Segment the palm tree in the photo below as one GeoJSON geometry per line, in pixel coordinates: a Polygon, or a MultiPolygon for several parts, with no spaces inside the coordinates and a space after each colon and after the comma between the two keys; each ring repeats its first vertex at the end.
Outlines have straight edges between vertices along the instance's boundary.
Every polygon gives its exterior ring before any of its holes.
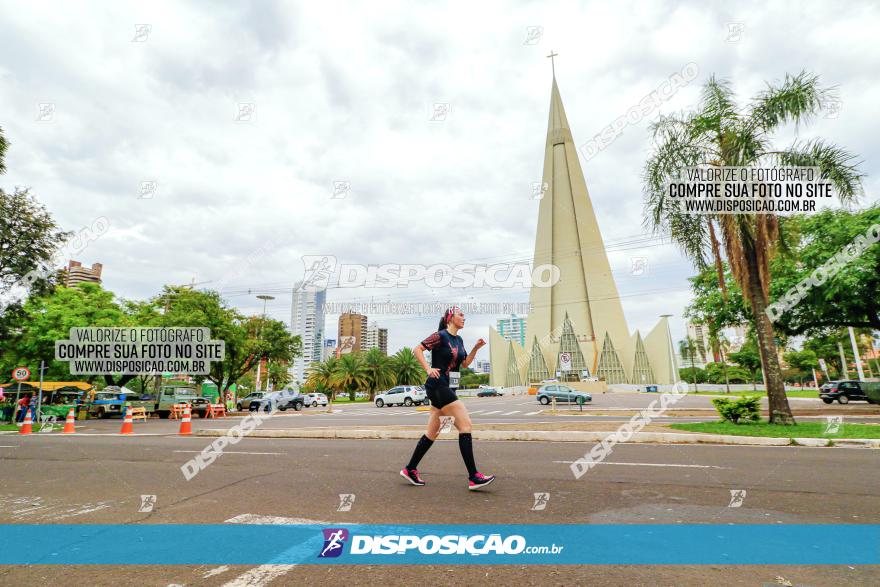
{"type": "Polygon", "coordinates": [[[726,387],[726,393],[730,393],[728,373],[728,367],[726,363],[726,354],[729,350],[730,346],[730,342],[722,332],[710,325],[709,330],[709,339],[713,352],[718,355],[721,361],[726,387]]]}
{"type": "Polygon", "coordinates": [[[368,385],[368,378],[362,357],[360,353],[349,353],[341,356],[336,362],[336,367],[331,378],[331,383],[349,392],[350,401],[355,401],[355,394],[358,389],[366,388],[368,385]]]}
{"type": "Polygon", "coordinates": [[[693,338],[687,337],[686,339],[679,341],[679,352],[682,357],[688,357],[690,360],[694,386],[694,392],[698,392],[697,381],[697,376],[695,360],[696,343],[693,338]]]}
{"type": "Polygon", "coordinates": [[[690,259],[701,269],[708,265],[708,257],[714,261],[724,295],[722,250],[751,310],[766,381],[771,423],[794,423],[786,395],[771,322],[765,311],[769,301],[769,262],[777,250],[787,253],[778,217],[772,214],[687,214],[664,197],[666,183],[678,179],[679,171],[688,166],[811,166],[820,168],[823,179],[831,180],[841,201],[851,201],[861,192],[861,175],[852,153],[820,139],[794,143],[785,150],[775,150],[771,144],[772,134],[786,122],[804,123],[835,101],[833,90],[820,87],[817,77],[803,72],[795,76],[788,75],[780,85],[769,85],[744,109],[738,108],[729,82],[711,77],[705,85],[696,112],[662,118],[653,124],[654,152],[645,165],[646,223],[655,232],[668,233],[690,259]]]}
{"type": "MultiPolygon", "coordinates": [[[[313,362],[309,367],[305,385],[309,388],[322,392],[332,390],[333,386],[333,376],[336,370],[337,359],[334,357],[329,357],[325,362],[313,362]]],[[[331,391],[331,398],[335,399],[334,395],[331,391]]]]}
{"type": "Polygon", "coordinates": [[[423,383],[425,379],[424,371],[410,348],[404,347],[391,357],[391,361],[392,369],[396,377],[396,385],[417,385],[423,383]]]}
{"type": "Polygon", "coordinates": [[[372,348],[363,355],[363,366],[368,382],[368,389],[370,393],[370,402],[374,400],[376,391],[380,389],[385,389],[394,385],[395,376],[391,361],[379,348],[372,348]]]}

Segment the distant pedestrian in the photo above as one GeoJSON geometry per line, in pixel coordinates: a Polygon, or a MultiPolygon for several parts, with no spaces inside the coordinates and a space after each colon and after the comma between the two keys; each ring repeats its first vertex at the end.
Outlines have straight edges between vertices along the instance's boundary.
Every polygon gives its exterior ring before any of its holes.
{"type": "Polygon", "coordinates": [[[26,413],[31,406],[31,395],[29,394],[20,399],[18,402],[18,412],[15,421],[18,422],[23,422],[26,413]]]}

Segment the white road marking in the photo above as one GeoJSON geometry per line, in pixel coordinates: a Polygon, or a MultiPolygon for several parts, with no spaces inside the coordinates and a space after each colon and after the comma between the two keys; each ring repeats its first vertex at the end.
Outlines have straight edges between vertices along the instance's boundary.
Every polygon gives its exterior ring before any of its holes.
{"type": "Polygon", "coordinates": [[[506,413],[505,413],[501,415],[507,416],[516,414],[520,413],[520,410],[515,410],[517,411],[513,411],[506,413]]]}
{"type": "MultiPolygon", "coordinates": [[[[731,469],[728,467],[706,465],[680,464],[650,463],[635,463],[615,462],[601,461],[594,464],[609,465],[634,466],[668,467],[683,468],[700,468],[723,469],[731,469]]],[[[577,461],[553,461],[554,463],[569,464],[576,462],[577,461]]]]}
{"type": "Polygon", "coordinates": [[[484,410],[476,410],[474,411],[469,411],[469,414],[474,415],[474,414],[478,414],[486,411],[484,410]]]}
{"type": "MultiPolygon", "coordinates": [[[[291,571],[297,564],[266,564],[252,568],[229,582],[225,583],[223,587],[261,587],[291,571]]],[[[306,524],[331,525],[331,522],[301,518],[294,518],[248,514],[242,514],[224,521],[228,523],[257,524],[306,524]]]]}
{"type": "Polygon", "coordinates": [[[225,583],[223,587],[260,587],[269,583],[275,579],[284,575],[294,568],[296,564],[290,564],[280,565],[262,565],[251,569],[229,582],[225,583]]]}
{"type": "Polygon", "coordinates": [[[484,416],[493,414],[497,414],[502,412],[502,410],[495,410],[497,411],[492,411],[486,412],[483,414],[484,416]]]}
{"type": "MultiPolygon", "coordinates": [[[[224,450],[222,454],[235,454],[258,455],[281,455],[287,453],[271,452],[257,452],[235,451],[230,451],[224,450]]],[[[172,452],[179,453],[200,453],[203,451],[187,450],[175,450],[172,452]]]]}
{"type": "Polygon", "coordinates": [[[540,414],[541,413],[540,409],[539,411],[527,412],[529,413],[523,414],[527,416],[540,414]]]}
{"type": "Polygon", "coordinates": [[[229,570],[229,566],[224,565],[210,570],[203,574],[203,578],[208,578],[217,575],[221,574],[229,570]]]}
{"type": "Polygon", "coordinates": [[[293,524],[306,525],[310,524],[317,525],[331,525],[332,522],[320,520],[274,516],[247,514],[242,514],[226,520],[225,523],[254,524],[262,524],[285,525],[293,524]]]}

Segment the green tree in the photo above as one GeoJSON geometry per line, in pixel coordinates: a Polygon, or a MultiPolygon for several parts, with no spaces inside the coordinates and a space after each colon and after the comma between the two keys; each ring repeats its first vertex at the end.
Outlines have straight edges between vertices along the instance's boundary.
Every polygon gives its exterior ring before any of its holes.
{"type": "Polygon", "coordinates": [[[268,364],[268,378],[273,390],[284,389],[292,380],[287,364],[276,361],[270,361],[268,364]]]}
{"type": "Polygon", "coordinates": [[[757,335],[759,352],[766,377],[770,421],[774,423],[794,423],[784,386],[772,323],[766,313],[770,284],[769,264],[778,248],[785,252],[785,241],[778,218],[771,214],[733,214],[699,215],[689,214],[665,197],[666,186],[687,166],[750,166],[771,164],[819,167],[823,179],[832,181],[840,200],[850,201],[862,191],[860,174],[853,155],[841,148],[818,139],[802,143],[795,143],[781,150],[772,145],[773,134],[785,123],[803,124],[826,107],[835,98],[831,91],[820,86],[817,77],[804,73],[787,77],[780,85],[770,85],[744,110],[737,105],[732,87],[728,82],[711,77],[705,85],[696,112],[662,118],[652,126],[655,144],[654,152],[645,165],[646,222],[655,232],[668,233],[700,270],[713,260],[723,287],[722,251],[752,313],[752,322],[757,335]]]}
{"type": "MultiPolygon", "coordinates": [[[[24,320],[20,329],[12,339],[3,357],[4,368],[10,368],[10,362],[38,367],[41,360],[45,360],[47,368],[45,377],[57,380],[71,380],[70,363],[66,361],[55,361],[55,341],[69,339],[71,327],[112,327],[137,325],[112,293],[93,283],[82,283],[72,287],[60,286],[47,295],[29,297],[23,307],[24,320]]],[[[124,385],[136,377],[135,375],[103,375],[105,385],[124,385]]],[[[90,382],[94,381],[95,376],[85,378],[90,382]]]]}
{"type": "Polygon", "coordinates": [[[311,363],[307,373],[305,387],[310,390],[327,393],[335,400],[334,385],[334,375],[337,369],[337,364],[338,360],[334,357],[330,357],[325,361],[311,363]]]}
{"type": "Polygon", "coordinates": [[[404,347],[397,352],[391,359],[392,368],[396,378],[396,385],[418,385],[424,383],[426,376],[424,371],[410,348],[404,347]]]}
{"type": "Polygon", "coordinates": [[[337,361],[332,380],[333,385],[337,386],[349,393],[349,399],[354,402],[357,390],[367,388],[369,384],[368,377],[361,354],[356,352],[342,355],[337,361]]]}
{"type": "MultiPolygon", "coordinates": [[[[843,326],[880,329],[880,298],[877,294],[880,289],[880,246],[874,244],[849,261],[837,272],[820,285],[808,289],[804,298],[791,308],[779,314],[774,324],[777,330],[792,335],[815,335],[843,326]]],[[[771,265],[772,284],[770,292],[773,299],[780,299],[838,253],[845,250],[856,238],[866,234],[869,228],[880,223],[880,208],[876,206],[862,211],[828,210],[815,214],[785,218],[788,233],[792,236],[794,261],[776,258],[771,265]]]]}
{"type": "Polygon", "coordinates": [[[817,357],[814,351],[807,349],[799,351],[791,351],[784,353],[783,358],[790,368],[794,370],[797,378],[800,383],[812,381],[813,377],[812,369],[819,369],[817,357]]]}
{"type": "Polygon", "coordinates": [[[0,175],[4,174],[6,170],[5,163],[5,157],[8,146],[8,143],[5,138],[2,127],[0,127],[0,175]]]}
{"type": "Polygon", "coordinates": [[[367,381],[367,388],[370,394],[370,401],[374,400],[377,391],[386,389],[394,385],[395,376],[391,360],[379,348],[374,348],[367,351],[363,356],[363,366],[367,381]]]}
{"type": "Polygon", "coordinates": [[[754,335],[750,332],[740,350],[733,353],[729,353],[728,357],[733,361],[748,371],[751,377],[749,377],[753,384],[753,389],[757,390],[755,385],[761,371],[762,361],[754,335]]]}
{"type": "Polygon", "coordinates": [[[289,363],[303,352],[300,337],[291,335],[283,322],[254,316],[247,317],[225,304],[216,291],[197,291],[184,287],[167,287],[152,302],[163,311],[157,325],[169,327],[205,327],[210,329],[212,339],[224,340],[225,346],[225,356],[223,361],[212,361],[207,379],[216,385],[221,397],[225,397],[229,387],[245,374],[256,367],[261,359],[289,363]]]}
{"type": "Polygon", "coordinates": [[[679,341],[679,354],[684,358],[688,358],[691,366],[685,370],[691,372],[691,379],[694,385],[694,391],[698,392],[698,380],[697,371],[700,369],[696,366],[697,350],[697,342],[691,337],[686,337],[686,339],[679,341]]]}

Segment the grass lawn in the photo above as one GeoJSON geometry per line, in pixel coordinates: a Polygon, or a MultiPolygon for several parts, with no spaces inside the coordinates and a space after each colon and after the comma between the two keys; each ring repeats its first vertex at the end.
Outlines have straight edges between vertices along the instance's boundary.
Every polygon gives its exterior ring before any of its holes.
{"type": "MultiPolygon", "coordinates": [[[[731,391],[730,394],[726,394],[723,390],[717,391],[698,391],[695,395],[706,395],[732,397],[738,397],[750,395],[757,395],[762,397],[766,397],[766,391],[760,389],[756,392],[751,390],[745,391],[731,391]]],[[[785,392],[788,397],[809,398],[818,398],[819,396],[817,390],[789,390],[785,392]]],[[[687,394],[694,395],[695,392],[689,390],[687,394]]]]}
{"type": "Polygon", "coordinates": [[[670,428],[678,430],[715,434],[788,438],[856,438],[861,439],[872,438],[880,438],[880,425],[874,424],[851,424],[845,422],[841,424],[837,433],[831,434],[825,434],[827,422],[805,422],[792,426],[770,424],[766,422],[746,423],[736,425],[728,421],[718,422],[681,423],[669,424],[670,428]]]}
{"type": "Polygon", "coordinates": [[[17,431],[19,427],[14,424],[0,424],[0,431],[17,431]]]}
{"type": "Polygon", "coordinates": [[[370,403],[369,397],[363,398],[358,398],[351,402],[348,396],[341,396],[336,399],[332,400],[334,404],[345,403],[370,403]]]}

